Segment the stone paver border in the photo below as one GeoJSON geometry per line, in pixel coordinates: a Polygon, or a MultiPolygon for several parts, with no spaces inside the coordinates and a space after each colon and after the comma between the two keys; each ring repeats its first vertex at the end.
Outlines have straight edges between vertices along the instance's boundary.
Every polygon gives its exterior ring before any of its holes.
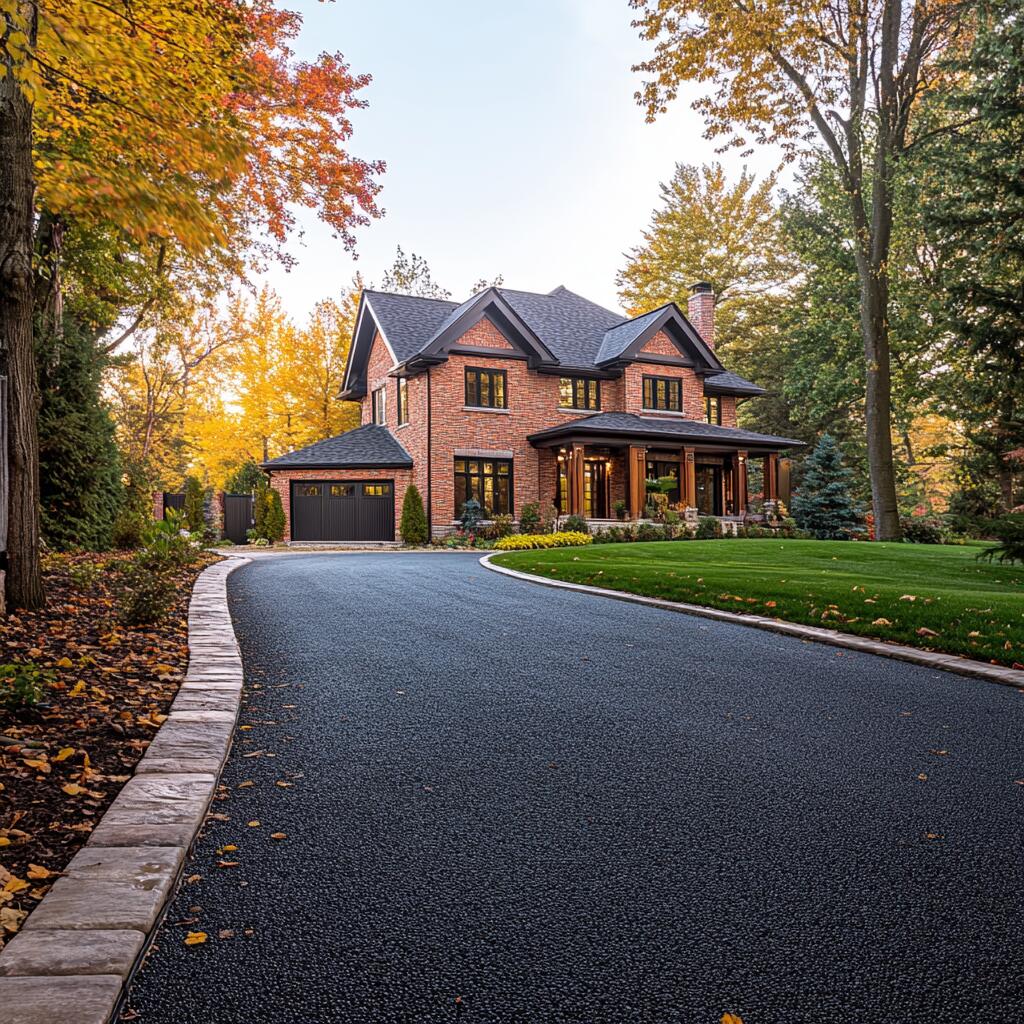
{"type": "Polygon", "coordinates": [[[88,841],[0,955],[0,998],[5,1024],[106,1024],[117,1008],[127,982],[174,888],[190,847],[205,818],[230,747],[241,699],[244,671],[227,604],[227,576],[250,560],[236,555],[205,568],[194,585],[188,612],[189,669],[168,714],[131,778],[107,810],[88,841]]]}
{"type": "Polygon", "coordinates": [[[1024,690],[1024,671],[985,663],[954,655],[922,650],[904,645],[871,639],[820,627],[815,627],[757,615],[736,613],[705,606],[689,604],[537,576],[494,564],[492,552],[479,559],[481,565],[494,572],[535,584],[580,592],[755,628],[898,660],[973,677],[1024,690]]]}

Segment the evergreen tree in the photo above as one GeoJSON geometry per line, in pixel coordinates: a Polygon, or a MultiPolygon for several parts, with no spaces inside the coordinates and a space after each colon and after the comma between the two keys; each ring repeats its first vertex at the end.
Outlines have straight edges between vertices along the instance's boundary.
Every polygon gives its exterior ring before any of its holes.
{"type": "Polygon", "coordinates": [[[183,510],[184,525],[190,532],[197,533],[205,530],[204,502],[204,490],[199,480],[193,476],[187,476],[185,483],[185,494],[183,510]]]}
{"type": "Polygon", "coordinates": [[[824,434],[804,464],[804,474],[799,493],[792,500],[792,513],[800,528],[809,532],[817,539],[847,540],[858,528],[862,513],[849,494],[850,470],[843,465],[841,451],[833,438],[828,434],[824,434]]]}
{"type": "Polygon", "coordinates": [[[255,535],[272,543],[280,541],[284,538],[285,520],[282,503],[279,493],[268,485],[264,484],[256,493],[254,503],[255,535]]]}
{"type": "Polygon", "coordinates": [[[416,486],[411,484],[406,491],[404,500],[400,525],[400,532],[405,544],[425,544],[428,539],[428,527],[422,498],[416,486]]]}
{"type": "Polygon", "coordinates": [[[81,548],[102,551],[112,545],[114,525],[123,503],[122,466],[115,440],[115,426],[102,400],[100,390],[103,359],[97,352],[92,338],[78,328],[69,316],[61,336],[40,339],[37,356],[41,402],[39,414],[40,466],[40,499],[43,534],[48,544],[57,549],[81,548]]]}
{"type": "Polygon", "coordinates": [[[266,484],[266,476],[255,461],[249,460],[240,465],[225,481],[224,490],[230,494],[243,494],[254,493],[266,484]]]}

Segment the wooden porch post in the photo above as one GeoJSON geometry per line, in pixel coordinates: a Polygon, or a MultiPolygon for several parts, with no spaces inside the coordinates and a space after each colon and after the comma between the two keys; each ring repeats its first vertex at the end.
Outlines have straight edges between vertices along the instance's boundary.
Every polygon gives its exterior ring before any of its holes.
{"type": "Polygon", "coordinates": [[[695,457],[695,448],[685,445],[681,450],[680,477],[680,501],[686,507],[696,507],[695,457]]]}
{"type": "Polygon", "coordinates": [[[743,515],[747,508],[747,463],[748,452],[739,450],[734,457],[734,491],[735,515],[743,515]]]}
{"type": "Polygon", "coordinates": [[[573,444],[570,452],[569,475],[569,492],[570,514],[584,515],[584,446],[580,444],[573,444]]]}
{"type": "Polygon", "coordinates": [[[628,450],[627,466],[628,470],[628,498],[629,518],[634,519],[640,518],[643,512],[645,493],[646,465],[646,447],[630,446],[628,450]]]}
{"type": "Polygon", "coordinates": [[[764,459],[763,483],[764,497],[765,501],[776,500],[778,496],[778,453],[771,453],[766,455],[764,459]]]}

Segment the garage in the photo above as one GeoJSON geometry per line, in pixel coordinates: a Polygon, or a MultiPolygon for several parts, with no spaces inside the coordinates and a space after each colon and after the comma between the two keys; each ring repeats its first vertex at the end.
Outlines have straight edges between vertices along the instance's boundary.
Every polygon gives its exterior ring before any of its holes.
{"type": "Polygon", "coordinates": [[[355,542],[391,541],[395,539],[394,480],[325,480],[291,481],[291,537],[293,541],[355,542]]]}

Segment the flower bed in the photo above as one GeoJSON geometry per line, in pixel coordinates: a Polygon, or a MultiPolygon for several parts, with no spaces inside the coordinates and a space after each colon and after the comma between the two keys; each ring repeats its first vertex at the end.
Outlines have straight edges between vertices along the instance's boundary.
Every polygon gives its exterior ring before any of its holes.
{"type": "Polygon", "coordinates": [[[589,534],[571,531],[546,534],[516,534],[503,537],[495,542],[494,548],[503,551],[545,549],[586,545],[592,543],[593,539],[589,534]]]}

